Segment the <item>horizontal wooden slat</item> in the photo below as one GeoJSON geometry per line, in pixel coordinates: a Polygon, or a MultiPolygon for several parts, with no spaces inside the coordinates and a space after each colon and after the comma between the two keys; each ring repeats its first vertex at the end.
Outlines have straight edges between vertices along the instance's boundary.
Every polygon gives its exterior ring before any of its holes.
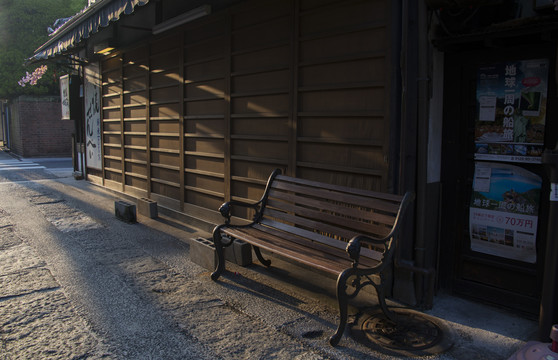
{"type": "Polygon", "coordinates": [[[381,28],[385,28],[387,24],[383,21],[372,22],[364,23],[348,26],[341,28],[329,29],[325,31],[304,36],[300,38],[301,42],[319,39],[332,37],[340,35],[346,35],[352,33],[381,28]]]}
{"type": "MultiPolygon", "coordinates": [[[[363,208],[351,206],[337,206],[326,200],[316,199],[299,196],[294,196],[290,194],[278,192],[272,189],[269,196],[271,201],[274,198],[285,200],[295,204],[295,208],[291,210],[294,212],[302,205],[310,206],[316,209],[320,209],[325,210],[331,213],[336,213],[348,217],[362,221],[368,224],[373,223],[383,224],[391,227],[393,225],[395,213],[392,213],[391,215],[378,212],[369,208],[363,208]]],[[[380,230],[373,233],[384,233],[380,230]]]]}
{"type": "Polygon", "coordinates": [[[284,70],[289,70],[289,67],[284,65],[274,65],[276,66],[271,66],[252,68],[248,70],[235,71],[231,73],[232,78],[233,77],[240,76],[253,75],[263,73],[279,71],[284,70]]]}
{"type": "Polygon", "coordinates": [[[170,186],[175,188],[179,188],[180,186],[181,185],[175,182],[168,181],[152,177],[151,180],[153,182],[154,182],[170,186]]]}
{"type": "Polygon", "coordinates": [[[349,118],[354,117],[364,117],[368,118],[377,117],[381,117],[385,116],[385,110],[368,110],[366,111],[329,111],[319,112],[315,111],[313,112],[299,112],[297,115],[300,117],[325,117],[323,118],[332,117],[336,118],[343,117],[349,118]]]}
{"type": "Polygon", "coordinates": [[[370,193],[363,191],[359,192],[350,188],[337,187],[337,188],[346,190],[335,190],[336,186],[331,185],[327,188],[321,188],[315,185],[317,183],[308,181],[306,184],[298,184],[281,181],[275,181],[273,184],[273,188],[282,190],[302,193],[320,198],[327,199],[357,206],[372,208],[394,214],[397,213],[399,204],[393,202],[393,200],[387,199],[380,194],[382,193],[370,193]]]}
{"type": "MultiPolygon", "coordinates": [[[[382,237],[388,234],[394,221],[394,217],[390,217],[369,211],[359,211],[355,208],[343,207],[333,207],[332,204],[324,201],[315,201],[316,204],[323,204],[322,208],[318,206],[311,208],[300,206],[302,201],[307,200],[302,197],[298,197],[287,203],[268,198],[268,205],[273,208],[280,210],[283,214],[275,211],[267,215],[280,218],[321,231],[329,232],[347,238],[351,238],[357,233],[374,234],[375,236],[382,237]],[[374,221],[381,222],[382,225],[375,224],[367,221],[374,221]],[[296,219],[291,219],[292,213],[297,214],[296,219]],[[373,220],[364,219],[365,217],[372,218],[373,220]]],[[[270,193],[270,197],[275,196],[270,193]]]]}
{"type": "Polygon", "coordinates": [[[184,63],[185,66],[190,66],[198,64],[202,64],[204,63],[222,59],[225,57],[224,56],[220,54],[218,55],[209,56],[207,57],[190,61],[184,63]]]}
{"type": "Polygon", "coordinates": [[[221,192],[212,191],[210,190],[198,187],[189,186],[185,186],[185,188],[186,190],[195,192],[203,194],[208,195],[219,198],[223,198],[224,196],[225,195],[221,192]]]}
{"type": "MultiPolygon", "coordinates": [[[[327,252],[343,259],[349,259],[346,249],[347,243],[319,235],[320,236],[313,235],[313,239],[324,239],[324,241],[308,242],[307,239],[308,232],[286,233],[279,228],[282,226],[275,223],[268,222],[264,225],[273,225],[273,227],[259,225],[255,225],[253,229],[283,238],[289,241],[294,242],[307,248],[320,249],[324,252],[327,252]]],[[[369,266],[374,266],[384,257],[382,252],[362,247],[361,250],[361,255],[363,258],[362,265],[369,266]]],[[[287,226],[283,229],[289,229],[287,226]]]]}
{"type": "MultiPolygon", "coordinates": [[[[234,237],[245,241],[268,251],[277,253],[307,265],[336,275],[348,268],[352,267],[352,262],[344,250],[318,243],[311,243],[295,236],[260,226],[252,228],[238,229],[225,229],[224,232],[234,237]]],[[[363,265],[368,266],[374,266],[378,262],[372,258],[363,258],[363,265]]]]}
{"type": "MultiPolygon", "coordinates": [[[[295,215],[267,208],[265,212],[266,218],[273,218],[293,224],[298,227],[313,230],[325,234],[330,237],[340,238],[347,241],[360,233],[371,237],[380,239],[384,237],[388,234],[390,229],[380,226],[366,226],[366,224],[355,222],[345,218],[334,219],[334,217],[324,214],[322,215],[323,221],[313,218],[308,218],[301,214],[295,215]],[[347,226],[352,225],[353,228],[344,227],[339,223],[344,220],[347,226]]],[[[298,209],[300,213],[306,214],[311,213],[311,211],[298,209]]]]}
{"type": "Polygon", "coordinates": [[[363,139],[359,139],[345,138],[347,139],[339,138],[332,138],[320,137],[322,138],[314,137],[298,137],[296,141],[304,143],[325,144],[346,145],[353,146],[358,145],[358,146],[381,147],[383,146],[383,140],[363,139]]]}
{"type": "Polygon", "coordinates": [[[128,176],[137,178],[145,180],[147,179],[147,176],[143,174],[140,174],[132,172],[125,172],[125,175],[128,176]]]}
{"type": "Polygon", "coordinates": [[[152,161],[151,165],[152,167],[163,168],[165,169],[177,171],[181,169],[180,168],[179,166],[166,165],[168,164],[154,163],[152,161]]]}
{"type": "Polygon", "coordinates": [[[338,263],[329,259],[325,260],[316,253],[312,256],[309,255],[308,248],[298,247],[291,243],[286,246],[284,241],[281,238],[268,236],[264,233],[260,232],[253,234],[247,233],[248,231],[242,232],[236,229],[225,229],[226,233],[232,236],[257,246],[262,249],[272,252],[277,253],[307,265],[335,275],[339,274],[342,271],[350,266],[343,267],[338,263]],[[275,240],[277,241],[270,241],[270,238],[275,240]]]}
{"type": "Polygon", "coordinates": [[[308,86],[303,86],[298,88],[298,92],[311,92],[337,90],[342,89],[340,90],[358,89],[376,87],[384,87],[386,83],[377,81],[379,82],[368,82],[350,83],[328,84],[308,86]]]}
{"type": "Polygon", "coordinates": [[[330,184],[323,183],[304,179],[289,177],[283,175],[279,175],[275,178],[280,181],[286,181],[297,184],[304,185],[313,186],[317,187],[331,190],[360,196],[369,197],[391,201],[398,207],[400,202],[404,199],[402,195],[392,194],[381,192],[360,189],[330,184]]]}

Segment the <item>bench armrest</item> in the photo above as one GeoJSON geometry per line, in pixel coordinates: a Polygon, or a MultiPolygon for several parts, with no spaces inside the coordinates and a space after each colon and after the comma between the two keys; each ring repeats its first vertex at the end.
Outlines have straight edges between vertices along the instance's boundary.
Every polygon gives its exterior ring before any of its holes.
{"type": "Polygon", "coordinates": [[[219,211],[225,219],[225,224],[228,225],[230,224],[230,220],[232,215],[231,212],[233,206],[238,206],[255,209],[255,214],[252,222],[257,222],[261,218],[265,205],[267,198],[271,188],[271,184],[274,180],[276,176],[281,174],[283,172],[279,169],[275,169],[270,176],[267,183],[264,193],[259,201],[253,203],[249,203],[240,201],[233,200],[226,202],[220,206],[219,211]]]}
{"type": "Polygon", "coordinates": [[[377,239],[373,238],[363,235],[357,235],[350,240],[346,248],[346,251],[351,259],[353,260],[356,265],[358,265],[362,243],[371,243],[375,245],[386,245],[386,238],[382,239],[377,239]]]}
{"type": "Polygon", "coordinates": [[[393,248],[392,243],[393,238],[397,235],[400,228],[400,221],[407,209],[410,203],[414,200],[415,196],[413,192],[407,192],[403,198],[391,231],[384,238],[380,239],[362,235],[358,235],[352,238],[347,245],[346,250],[353,262],[354,267],[358,266],[358,265],[362,243],[371,243],[377,245],[382,245],[386,246],[386,250],[384,254],[384,259],[391,257],[392,249],[393,248]]]}
{"type": "Polygon", "coordinates": [[[258,216],[260,209],[261,204],[261,200],[255,203],[249,203],[238,201],[232,200],[224,203],[220,206],[219,211],[225,219],[225,224],[229,225],[231,220],[232,212],[232,207],[236,206],[254,209],[256,213],[256,217],[258,216]]]}

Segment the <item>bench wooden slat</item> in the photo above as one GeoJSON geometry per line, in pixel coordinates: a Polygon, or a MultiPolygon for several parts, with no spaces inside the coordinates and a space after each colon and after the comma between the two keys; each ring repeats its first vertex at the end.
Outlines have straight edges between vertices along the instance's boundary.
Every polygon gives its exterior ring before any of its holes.
{"type": "Polygon", "coordinates": [[[317,187],[302,186],[297,184],[290,183],[283,181],[274,181],[272,184],[272,188],[304,194],[308,196],[313,196],[322,199],[326,199],[336,201],[347,204],[357,206],[361,206],[367,208],[372,208],[392,214],[396,214],[399,208],[399,203],[396,203],[373,197],[367,197],[364,195],[356,195],[341,193],[326,189],[322,189],[317,187]]]}
{"type": "MultiPolygon", "coordinates": [[[[309,266],[337,275],[338,273],[351,266],[352,262],[346,253],[337,249],[324,247],[324,245],[292,241],[292,237],[276,231],[276,235],[266,230],[262,231],[260,226],[255,228],[231,229],[226,229],[225,233],[236,238],[247,242],[262,249],[276,253],[301,262],[309,266]]],[[[363,266],[374,266],[379,262],[368,259],[363,261],[363,266]]]]}
{"type": "Polygon", "coordinates": [[[344,186],[330,184],[309,180],[298,178],[291,177],[284,175],[277,175],[276,180],[311,186],[333,190],[339,192],[343,192],[348,194],[352,194],[361,196],[372,197],[398,203],[402,201],[403,196],[395,194],[392,194],[362,189],[352,188],[344,186]]]}
{"type": "MultiPolygon", "coordinates": [[[[272,200],[276,199],[288,203],[321,209],[327,210],[333,213],[340,214],[357,219],[361,221],[371,222],[375,222],[387,225],[391,227],[395,219],[394,216],[384,214],[360,207],[350,206],[332,203],[331,201],[326,201],[318,199],[306,197],[302,195],[297,195],[296,193],[281,191],[277,189],[272,189],[269,194],[268,199],[268,203],[272,200]]],[[[276,204],[276,207],[281,208],[280,204],[276,204]]]]}
{"type": "MultiPolygon", "coordinates": [[[[345,250],[329,246],[322,243],[314,242],[306,242],[295,235],[287,234],[281,231],[265,226],[258,225],[253,228],[258,230],[277,237],[282,238],[288,241],[302,245],[306,250],[311,249],[319,250],[322,254],[330,254],[334,256],[334,258],[328,257],[328,259],[333,260],[341,259],[345,269],[353,263],[345,250]]],[[[360,264],[363,266],[371,267],[377,265],[382,259],[382,253],[372,250],[363,248],[361,254],[362,258],[360,264]]]]}
{"type": "Polygon", "coordinates": [[[278,229],[284,232],[295,235],[304,239],[309,240],[327,245],[341,250],[345,249],[347,242],[323,235],[317,232],[311,231],[298,227],[293,226],[280,222],[271,219],[265,218],[261,220],[261,224],[266,226],[270,228],[278,229]]]}
{"type": "MultiPolygon", "coordinates": [[[[347,242],[335,239],[318,233],[295,227],[282,223],[267,219],[263,219],[261,223],[263,226],[255,224],[254,227],[264,232],[275,234],[277,236],[283,236],[287,237],[294,242],[309,243],[308,238],[318,244],[323,244],[332,248],[342,251],[344,255],[348,258],[348,254],[346,254],[345,249],[347,245],[347,242]],[[290,237],[289,234],[295,235],[290,237]]],[[[372,259],[375,261],[381,261],[382,253],[378,251],[366,248],[361,248],[361,256],[372,259]]]]}
{"type": "MultiPolygon", "coordinates": [[[[305,239],[287,232],[286,234],[282,229],[271,228],[269,223],[265,225],[255,225],[254,228],[264,233],[270,234],[274,236],[283,238],[294,243],[301,244],[306,248],[319,249],[321,252],[334,254],[336,258],[342,258],[343,262],[350,261],[349,256],[345,250],[347,243],[339,241],[338,243],[343,245],[342,247],[332,246],[322,242],[309,242],[305,239]]],[[[383,255],[381,252],[365,248],[361,248],[361,264],[369,267],[374,266],[381,261],[383,255]]]]}
{"type": "MultiPolygon", "coordinates": [[[[354,223],[347,219],[345,219],[348,225],[356,225],[351,229],[343,228],[334,224],[325,221],[321,222],[316,219],[310,219],[305,217],[305,212],[297,212],[297,215],[276,210],[272,208],[267,208],[265,218],[272,218],[286,222],[294,226],[313,230],[325,234],[329,234],[328,237],[335,238],[339,237],[342,240],[347,241],[358,234],[362,234],[376,238],[383,238],[389,231],[389,229],[380,229],[384,233],[379,234],[372,231],[378,229],[369,224],[354,223]]],[[[328,219],[328,214],[323,214],[323,219],[328,219]]]]}
{"type": "Polygon", "coordinates": [[[332,215],[326,207],[319,210],[298,206],[288,203],[277,201],[274,199],[268,199],[268,209],[266,209],[267,215],[279,218],[295,224],[313,228],[320,226],[318,230],[329,232],[348,239],[360,233],[374,236],[380,238],[384,237],[389,233],[391,226],[380,225],[354,220],[349,217],[332,215]],[[290,215],[297,214],[297,216],[290,215]]]}
{"type": "Polygon", "coordinates": [[[298,247],[294,244],[290,242],[286,243],[282,242],[280,238],[267,236],[265,233],[259,233],[251,234],[246,232],[234,231],[230,231],[227,229],[226,233],[260,248],[289,258],[300,262],[304,264],[324,271],[336,275],[349,266],[340,264],[331,260],[327,261],[319,258],[318,252],[313,252],[311,256],[308,248],[298,247]],[[269,239],[275,239],[278,241],[272,241],[269,239]]]}

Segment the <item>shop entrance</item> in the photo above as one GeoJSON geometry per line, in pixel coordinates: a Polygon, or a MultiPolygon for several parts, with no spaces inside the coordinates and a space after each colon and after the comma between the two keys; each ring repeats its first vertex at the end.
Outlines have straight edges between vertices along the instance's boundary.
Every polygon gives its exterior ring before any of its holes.
{"type": "Polygon", "coordinates": [[[535,315],[539,312],[548,211],[548,178],[540,161],[542,152],[555,130],[553,110],[555,100],[554,77],[555,51],[552,45],[474,50],[446,53],[445,62],[442,188],[442,222],[440,246],[440,280],[442,287],[450,289],[455,293],[526,313],[535,315]]]}

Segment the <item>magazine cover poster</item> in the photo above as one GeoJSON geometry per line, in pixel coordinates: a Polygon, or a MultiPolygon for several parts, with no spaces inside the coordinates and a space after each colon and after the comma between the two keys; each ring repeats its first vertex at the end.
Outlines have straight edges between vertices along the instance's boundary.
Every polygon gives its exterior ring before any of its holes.
{"type": "Polygon", "coordinates": [[[471,250],[501,257],[532,263],[536,263],[536,244],[538,217],[542,179],[537,175],[520,167],[509,164],[481,162],[476,162],[470,210],[469,227],[471,246],[471,250]]]}
{"type": "Polygon", "coordinates": [[[546,115],[548,72],[548,59],[536,59],[502,63],[482,67],[478,69],[476,98],[477,104],[477,109],[475,117],[475,160],[491,160],[511,162],[534,163],[540,163],[543,149],[546,115]]]}

